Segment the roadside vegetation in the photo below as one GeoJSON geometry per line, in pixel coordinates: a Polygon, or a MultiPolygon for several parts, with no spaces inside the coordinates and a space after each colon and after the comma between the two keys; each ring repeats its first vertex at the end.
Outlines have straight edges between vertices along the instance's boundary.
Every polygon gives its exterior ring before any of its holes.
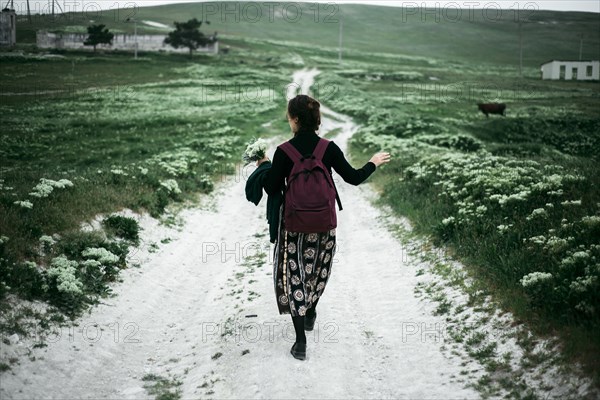
{"type": "MultiPolygon", "coordinates": [[[[195,202],[198,195],[209,193],[222,175],[235,173],[244,146],[250,137],[280,133],[285,122],[282,100],[293,67],[258,54],[229,57],[196,56],[191,62],[180,55],[144,54],[141,63],[124,54],[90,56],[83,52],[68,52],[53,58],[32,55],[3,58],[3,94],[0,109],[5,117],[0,149],[2,160],[0,187],[0,307],[9,314],[8,296],[18,296],[31,301],[42,300],[72,319],[104,296],[110,295],[110,283],[117,280],[129,248],[139,243],[139,228],[135,220],[111,213],[126,208],[160,218],[171,203],[195,202]],[[102,226],[94,231],[81,230],[82,224],[99,214],[104,215],[102,226]],[[57,78],[56,71],[66,71],[57,78]]],[[[25,332],[16,318],[7,318],[1,328],[8,334],[25,332]]]]}
{"type": "MultiPolygon", "coordinates": [[[[452,81],[425,65],[416,69],[420,75],[384,64],[350,60],[344,70],[332,69],[316,78],[322,87],[337,86],[339,92],[324,99],[336,111],[351,114],[362,126],[351,142],[352,153],[358,165],[374,152],[383,150],[391,152],[393,161],[373,177],[382,194],[381,201],[401,215],[409,217],[418,233],[431,236],[434,244],[448,246],[456,257],[465,262],[480,288],[490,292],[502,308],[531,324],[539,335],[558,334],[571,361],[582,361],[590,373],[599,381],[600,321],[600,196],[597,167],[600,156],[600,118],[595,110],[600,106],[598,82],[545,82],[531,76],[518,81],[522,90],[513,87],[515,76],[486,64],[474,73],[469,67],[469,91],[457,92],[452,81]],[[476,102],[505,102],[508,106],[508,115],[486,117],[477,110],[476,102]],[[489,90],[489,81],[494,81],[495,90],[489,90]],[[501,84],[503,74],[512,78],[501,84]]],[[[462,67],[455,64],[452,75],[456,76],[462,67]]]]}

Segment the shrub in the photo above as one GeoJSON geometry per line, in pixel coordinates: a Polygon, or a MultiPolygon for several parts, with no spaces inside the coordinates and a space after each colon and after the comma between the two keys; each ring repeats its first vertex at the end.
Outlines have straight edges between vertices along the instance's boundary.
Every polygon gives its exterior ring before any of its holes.
{"type": "Polygon", "coordinates": [[[533,304],[539,307],[549,300],[553,293],[553,289],[555,284],[553,275],[550,273],[536,271],[523,276],[519,281],[524,288],[533,304]]]}
{"type": "Polygon", "coordinates": [[[600,317],[600,245],[597,239],[600,235],[599,195],[593,174],[587,170],[576,171],[558,164],[494,155],[481,148],[473,152],[458,151],[457,147],[467,148],[478,140],[452,140],[451,136],[417,136],[408,139],[385,135],[379,135],[366,128],[352,141],[353,146],[369,151],[382,149],[403,155],[398,162],[405,164],[403,176],[398,176],[393,184],[385,186],[384,197],[393,205],[418,205],[417,212],[426,214],[419,217],[442,240],[457,244],[463,255],[474,257],[489,276],[509,287],[520,287],[529,300],[531,307],[544,311],[559,319],[586,321],[597,321],[600,317]],[[438,147],[440,143],[448,145],[449,150],[438,147]]]}
{"type": "Polygon", "coordinates": [[[475,135],[488,133],[493,140],[504,144],[525,143],[542,143],[550,145],[566,154],[589,157],[598,160],[600,156],[600,118],[583,118],[579,116],[566,116],[549,117],[535,116],[510,118],[486,121],[471,127],[475,135]]]}
{"type": "Polygon", "coordinates": [[[98,296],[103,296],[111,292],[108,283],[116,279],[120,269],[125,266],[125,258],[128,247],[126,243],[120,243],[106,240],[97,232],[72,232],[64,235],[62,239],[54,244],[56,254],[61,254],[51,259],[48,268],[36,271],[41,275],[41,280],[35,280],[31,275],[36,269],[30,267],[30,274],[20,286],[20,292],[26,283],[40,282],[41,293],[36,293],[72,317],[76,316],[87,304],[92,304],[98,296]]]}
{"type": "Polygon", "coordinates": [[[44,280],[36,264],[32,262],[19,262],[11,263],[6,259],[0,257],[0,274],[1,278],[4,283],[0,282],[0,299],[11,289],[18,289],[19,294],[24,298],[30,300],[43,296],[44,292],[43,288],[44,280]]]}
{"type": "Polygon", "coordinates": [[[430,117],[412,116],[408,116],[399,113],[394,110],[379,109],[370,114],[365,129],[378,135],[393,135],[400,138],[406,138],[413,137],[417,135],[431,135],[448,134],[448,129],[445,124],[438,119],[430,117]]]}
{"type": "Polygon", "coordinates": [[[48,294],[50,302],[72,315],[81,308],[85,299],[84,290],[84,286],[78,276],[78,261],[70,260],[64,255],[60,255],[52,260],[50,267],[44,271],[46,280],[45,289],[48,294]]]}
{"type": "Polygon", "coordinates": [[[103,225],[106,230],[116,236],[130,241],[135,244],[139,244],[139,231],[140,229],[138,223],[135,219],[118,215],[112,215],[105,218],[102,222],[103,225]]]}
{"type": "Polygon", "coordinates": [[[437,146],[468,152],[474,152],[482,148],[482,142],[470,136],[461,134],[442,134],[438,135],[420,135],[414,139],[437,146]]]}

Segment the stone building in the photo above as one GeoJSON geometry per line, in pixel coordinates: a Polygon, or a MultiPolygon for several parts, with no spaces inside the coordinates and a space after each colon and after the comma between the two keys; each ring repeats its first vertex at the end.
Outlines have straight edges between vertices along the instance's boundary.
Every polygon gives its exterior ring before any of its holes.
{"type": "MultiPolygon", "coordinates": [[[[39,48],[73,49],[86,50],[92,50],[92,46],[84,46],[83,42],[88,38],[88,33],[78,33],[50,32],[43,30],[36,32],[36,43],[39,48]]],[[[161,34],[137,34],[137,45],[139,51],[154,51],[177,52],[185,53],[189,51],[186,47],[177,49],[163,43],[167,35],[161,34]]],[[[132,34],[120,34],[116,33],[112,41],[112,45],[102,44],[98,45],[96,49],[103,50],[134,50],[136,45],[136,35],[132,34]]],[[[218,40],[215,43],[195,50],[200,53],[218,53],[218,40]]]]}
{"type": "Polygon", "coordinates": [[[0,13],[0,46],[6,46],[11,47],[16,44],[16,14],[14,9],[4,8],[0,13]]]}

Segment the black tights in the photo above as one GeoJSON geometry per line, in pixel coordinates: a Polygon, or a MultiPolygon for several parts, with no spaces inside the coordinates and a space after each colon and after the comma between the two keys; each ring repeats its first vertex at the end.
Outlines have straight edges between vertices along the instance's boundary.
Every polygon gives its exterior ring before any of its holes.
{"type": "MultiPolygon", "coordinates": [[[[296,342],[301,343],[306,343],[306,337],[304,327],[305,316],[295,316],[297,317],[292,317],[292,319],[296,335],[296,342]]],[[[319,299],[317,299],[313,304],[311,308],[307,310],[306,315],[311,318],[315,316],[315,309],[319,299]]]]}
{"type": "Polygon", "coordinates": [[[294,340],[298,343],[305,343],[306,345],[306,337],[304,329],[304,326],[305,316],[294,316],[296,317],[292,317],[292,319],[296,335],[296,340],[294,340]]]}

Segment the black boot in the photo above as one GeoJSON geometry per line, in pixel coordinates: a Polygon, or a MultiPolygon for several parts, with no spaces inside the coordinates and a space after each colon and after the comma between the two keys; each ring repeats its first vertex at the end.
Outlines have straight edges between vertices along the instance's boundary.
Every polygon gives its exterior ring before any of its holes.
{"type": "Polygon", "coordinates": [[[306,358],[306,343],[300,343],[296,342],[292,347],[290,351],[290,352],[294,358],[301,360],[305,360],[306,358]]]}
{"type": "Polygon", "coordinates": [[[292,347],[290,352],[296,359],[305,360],[306,356],[306,337],[304,331],[305,320],[305,316],[297,316],[292,318],[296,334],[296,341],[292,347]]]}

